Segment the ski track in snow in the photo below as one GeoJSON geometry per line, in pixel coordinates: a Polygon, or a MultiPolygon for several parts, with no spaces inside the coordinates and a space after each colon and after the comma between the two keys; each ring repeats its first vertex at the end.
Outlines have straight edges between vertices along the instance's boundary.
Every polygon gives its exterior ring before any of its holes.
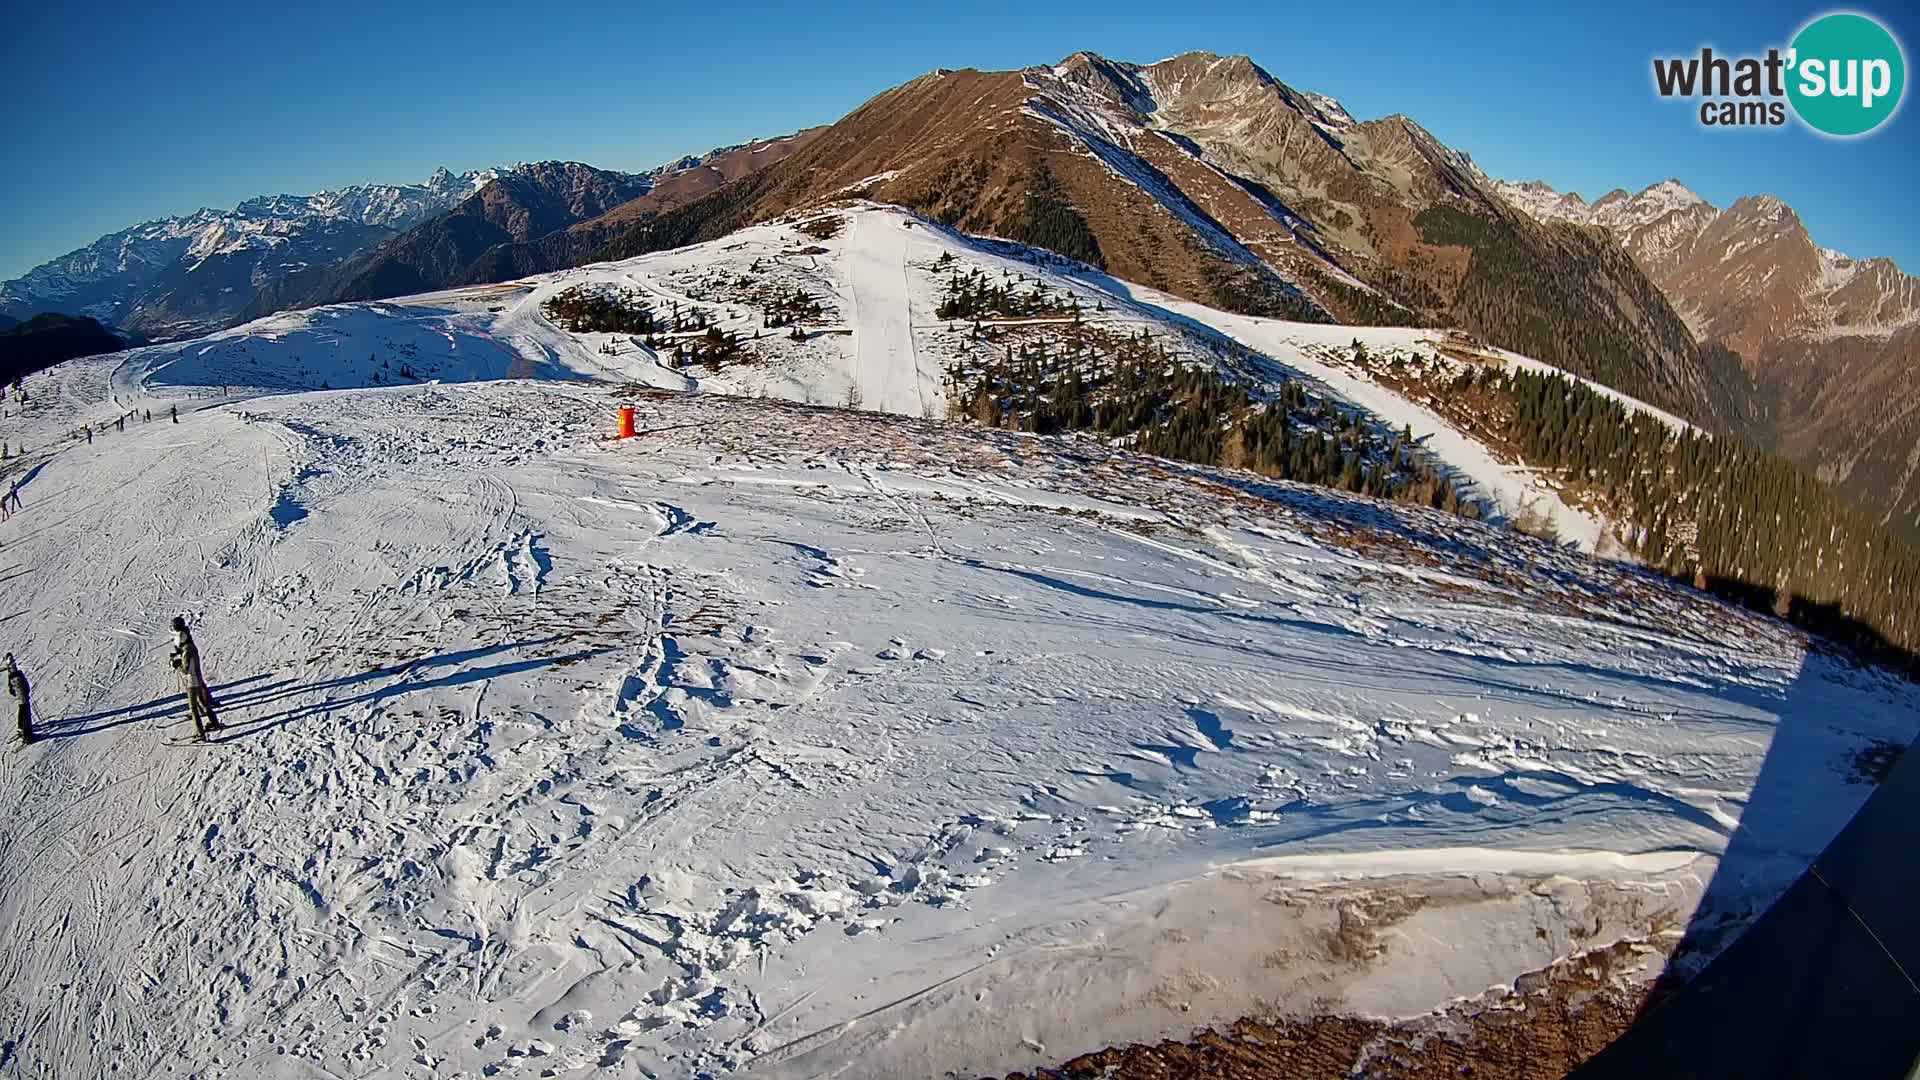
{"type": "MultiPolygon", "coordinates": [[[[609,358],[547,326],[534,301],[584,273],[479,291],[498,313],[449,297],[276,317],[248,332],[65,365],[28,383],[60,403],[22,421],[41,453],[0,543],[18,616],[0,624],[35,684],[46,741],[0,759],[0,1061],[20,1077],[773,1075],[993,1073],[1232,1018],[1256,1000],[1339,1001],[1358,1012],[1413,1015],[1597,943],[1686,922],[1778,736],[1794,750],[1739,865],[1738,916],[1775,895],[1867,797],[1843,778],[1852,751],[1920,728],[1914,689],[1812,652],[1791,629],[1633,571],[1455,518],[1062,441],[711,395],[640,396],[640,439],[604,442],[616,396],[607,385],[550,379],[256,396],[318,378],[349,386],[401,356],[446,380],[500,379],[540,345],[540,374],[597,373],[678,388],[683,377],[638,354],[609,358]],[[211,748],[174,747],[187,723],[164,658],[171,614],[192,617],[229,732],[211,748]],[[1329,922],[1391,896],[1422,898],[1365,964],[1328,949],[1329,922]],[[76,444],[53,439],[85,418],[180,401],[184,415],[76,444]]],[[[788,374],[849,372],[871,408],[922,410],[909,266],[947,239],[876,211],[851,223],[852,353],[798,353],[788,374]]],[[[619,272],[664,275],[692,256],[670,253],[619,272]]]]}
{"type": "Polygon", "coordinates": [[[929,415],[929,400],[924,390],[912,334],[910,293],[907,278],[908,241],[911,234],[905,219],[890,215],[860,214],[850,223],[855,236],[849,241],[848,270],[854,296],[855,345],[853,382],[860,388],[863,408],[912,416],[929,415]]]}

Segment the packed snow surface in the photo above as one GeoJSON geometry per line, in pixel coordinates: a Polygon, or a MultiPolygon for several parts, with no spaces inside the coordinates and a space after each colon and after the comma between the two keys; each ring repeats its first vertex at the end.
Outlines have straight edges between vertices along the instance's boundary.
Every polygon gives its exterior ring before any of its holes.
{"type": "MultiPolygon", "coordinates": [[[[866,211],[819,256],[774,225],[699,248],[487,290],[287,315],[206,340],[69,363],[27,381],[35,405],[3,432],[27,444],[21,513],[0,527],[4,643],[34,680],[45,739],[0,759],[0,1064],[19,1076],[288,1077],[977,1075],[1057,1061],[1114,1042],[1177,1035],[1264,1007],[1415,1016],[1588,947],[1684,927],[1711,878],[1715,910],[1738,918],[1777,893],[1871,793],[1848,778],[1854,754],[1920,728],[1913,688],[1833,659],[1787,627],[1624,567],[1458,518],[1058,439],[682,388],[833,401],[857,385],[875,408],[934,411],[942,333],[912,267],[952,237],[866,211]],[[573,283],[614,279],[677,301],[702,258],[770,262],[819,285],[848,326],[718,374],[668,368],[642,346],[551,327],[535,301],[573,283]],[[192,620],[228,730],[195,748],[165,654],[175,612],[192,620]],[[619,404],[638,410],[638,438],[607,440],[619,404]],[[73,431],[134,410],[125,430],[73,431]]],[[[1168,301],[1083,277],[1129,320],[1168,301]]],[[[1177,308],[1257,343],[1280,331],[1177,308]]],[[[744,300],[714,314],[751,325],[744,300]]]]}

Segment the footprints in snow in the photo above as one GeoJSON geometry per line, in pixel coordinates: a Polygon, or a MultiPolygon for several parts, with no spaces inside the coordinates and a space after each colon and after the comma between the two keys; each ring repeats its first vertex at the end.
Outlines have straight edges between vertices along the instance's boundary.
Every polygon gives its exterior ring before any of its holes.
{"type": "Polygon", "coordinates": [[[662,539],[682,534],[705,537],[717,527],[716,522],[697,519],[682,507],[663,501],[641,502],[603,496],[577,496],[579,502],[612,508],[652,519],[655,524],[648,539],[662,539]]]}
{"type": "Polygon", "coordinates": [[[552,570],[552,560],[539,533],[523,532],[491,550],[457,567],[442,565],[417,569],[399,588],[400,593],[426,594],[443,591],[463,583],[477,583],[489,578],[495,578],[502,593],[510,596],[538,594],[545,585],[552,570]]]}
{"type": "Polygon", "coordinates": [[[813,565],[808,572],[807,584],[815,588],[850,588],[869,589],[874,588],[858,580],[866,574],[864,569],[847,565],[829,552],[816,546],[789,540],[775,541],[792,548],[812,561],[813,565]]]}
{"type": "Polygon", "coordinates": [[[551,556],[540,542],[541,536],[533,533],[522,533],[516,541],[503,546],[498,554],[503,590],[507,595],[538,594],[552,568],[551,556]]]}

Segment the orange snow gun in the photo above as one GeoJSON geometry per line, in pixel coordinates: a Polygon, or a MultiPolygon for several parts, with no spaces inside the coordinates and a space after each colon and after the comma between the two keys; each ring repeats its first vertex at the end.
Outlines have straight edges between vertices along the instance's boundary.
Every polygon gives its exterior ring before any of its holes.
{"type": "Polygon", "coordinates": [[[621,406],[618,412],[618,427],[617,438],[622,439],[635,437],[635,409],[631,406],[621,406]]]}

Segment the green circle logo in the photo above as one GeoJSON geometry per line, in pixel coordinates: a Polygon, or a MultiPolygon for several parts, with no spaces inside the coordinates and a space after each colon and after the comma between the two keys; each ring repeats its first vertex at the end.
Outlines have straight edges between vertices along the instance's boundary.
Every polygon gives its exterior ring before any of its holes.
{"type": "Polygon", "coordinates": [[[1808,126],[1828,135],[1845,137],[1863,134],[1883,124],[1896,111],[1904,90],[1905,60],[1897,40],[1877,21],[1859,14],[1839,13],[1819,17],[1802,29],[1792,42],[1788,96],[1796,113],[1808,126]]]}

